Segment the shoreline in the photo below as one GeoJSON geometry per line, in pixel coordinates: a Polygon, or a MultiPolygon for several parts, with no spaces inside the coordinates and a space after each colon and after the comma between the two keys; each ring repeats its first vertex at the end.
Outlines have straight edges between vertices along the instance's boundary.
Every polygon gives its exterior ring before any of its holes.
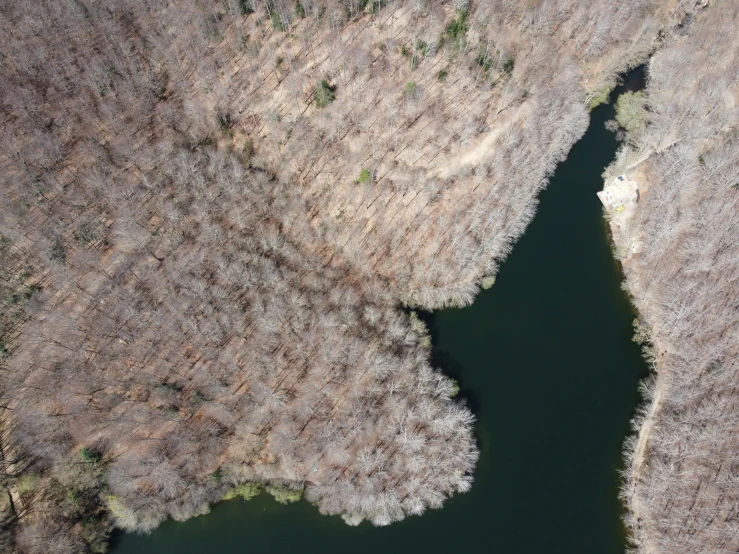
{"type": "MultiPolygon", "coordinates": [[[[632,419],[633,431],[625,438],[622,450],[622,457],[624,465],[623,481],[621,489],[625,512],[623,520],[628,532],[628,539],[642,554],[656,554],[657,550],[651,545],[648,534],[643,526],[644,518],[647,508],[637,494],[637,485],[645,478],[646,454],[657,416],[663,403],[666,386],[666,375],[658,370],[658,358],[651,362],[642,355],[645,362],[651,365],[649,375],[640,382],[641,398],[637,404],[635,414],[632,419]]],[[[624,270],[627,265],[635,272],[634,266],[629,263],[633,254],[628,245],[639,240],[622,233],[620,224],[604,214],[604,219],[612,243],[615,247],[614,258],[619,264],[622,277],[622,282],[626,284],[625,290],[636,315],[640,317],[645,316],[646,310],[640,309],[635,301],[636,297],[634,286],[624,270]],[[620,257],[620,250],[628,253],[620,257]]],[[[656,353],[666,351],[654,342],[654,325],[648,325],[650,339],[642,346],[647,346],[656,353]]],[[[625,171],[632,172],[650,156],[644,156],[635,163],[629,164],[625,171]]],[[[649,188],[645,182],[640,188],[640,192],[649,188]]],[[[604,186],[612,176],[610,174],[604,181],[604,186]]],[[[626,218],[634,217],[632,210],[626,218]]],[[[636,283],[640,282],[637,274],[636,283]]]]}

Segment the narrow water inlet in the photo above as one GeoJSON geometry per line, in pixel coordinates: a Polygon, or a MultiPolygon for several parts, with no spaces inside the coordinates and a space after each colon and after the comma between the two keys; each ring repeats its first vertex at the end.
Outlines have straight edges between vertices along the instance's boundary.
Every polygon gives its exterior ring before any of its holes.
{"type": "MultiPolygon", "coordinates": [[[[631,341],[634,312],[620,286],[622,275],[613,259],[597,193],[602,187],[601,171],[613,160],[618,144],[603,123],[613,117],[613,104],[594,109],[588,131],[557,170],[547,189],[541,193],[538,213],[503,265],[493,288],[483,292],[469,308],[444,310],[425,316],[433,338],[433,362],[461,384],[460,397],[466,400],[478,419],[476,430],[481,453],[472,491],[449,499],[442,508],[381,529],[366,523],[351,529],[338,518],[321,516],[316,508],[304,502],[282,507],[265,494],[247,503],[240,500],[219,503],[208,515],[182,523],[168,521],[150,535],[118,535],[111,550],[114,554],[165,553],[316,552],[497,552],[503,554],[624,554],[626,537],[621,521],[622,508],[618,495],[621,449],[638,399],[637,384],[649,372],[637,345],[631,341]]],[[[634,70],[611,96],[643,86],[643,70],[634,70]]]]}

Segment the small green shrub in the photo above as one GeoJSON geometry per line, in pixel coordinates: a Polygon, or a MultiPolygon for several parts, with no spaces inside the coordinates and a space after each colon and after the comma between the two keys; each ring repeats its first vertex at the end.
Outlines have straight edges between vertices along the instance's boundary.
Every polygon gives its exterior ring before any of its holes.
{"type": "Polygon", "coordinates": [[[91,243],[98,239],[98,235],[93,225],[89,223],[83,223],[79,225],[74,233],[74,238],[76,242],[83,245],[91,243]]]}
{"type": "Polygon", "coordinates": [[[171,383],[163,381],[155,388],[164,391],[170,391],[179,392],[183,390],[183,385],[176,383],[171,383]]]}
{"type": "Polygon", "coordinates": [[[34,473],[25,473],[18,479],[17,484],[18,491],[22,494],[32,491],[35,489],[39,482],[39,475],[34,473]]]}
{"type": "Polygon", "coordinates": [[[610,86],[605,85],[595,91],[590,101],[589,108],[591,111],[598,106],[604,103],[607,103],[611,90],[610,86]]]}
{"type": "Polygon", "coordinates": [[[282,19],[278,13],[274,11],[271,11],[270,16],[273,28],[278,31],[285,31],[285,26],[282,19]]]}
{"type": "Polygon", "coordinates": [[[490,71],[493,65],[493,61],[487,52],[488,51],[481,50],[475,58],[476,63],[486,72],[490,71]]]}
{"type": "Polygon", "coordinates": [[[216,115],[219,126],[222,132],[226,133],[230,130],[234,123],[230,113],[223,111],[219,110],[216,115]]]}
{"type": "Polygon", "coordinates": [[[400,51],[401,55],[402,55],[408,59],[410,68],[411,70],[415,70],[418,64],[419,57],[418,53],[414,50],[405,45],[402,45],[400,51]]]}
{"type": "Polygon", "coordinates": [[[366,5],[366,8],[365,8],[368,12],[373,14],[378,12],[382,7],[382,0],[369,0],[366,5]]]}
{"type": "Polygon", "coordinates": [[[371,177],[371,173],[368,169],[364,168],[363,168],[360,173],[359,177],[357,181],[359,183],[366,183],[370,181],[371,177]]]}
{"type": "Polygon", "coordinates": [[[80,451],[80,456],[84,462],[89,463],[96,463],[100,461],[101,457],[100,453],[99,453],[93,449],[87,447],[83,447],[80,451]]]}
{"type": "Polygon", "coordinates": [[[197,141],[196,143],[192,145],[194,149],[195,148],[215,146],[216,142],[213,138],[209,136],[205,136],[197,141]]]}
{"type": "Polygon", "coordinates": [[[718,374],[722,372],[724,368],[720,361],[716,360],[715,360],[708,366],[707,371],[708,374],[718,374]]]}
{"type": "Polygon", "coordinates": [[[10,304],[14,305],[17,304],[23,300],[29,300],[33,295],[42,290],[40,286],[36,285],[29,285],[25,290],[12,293],[8,300],[10,304]]]}
{"type": "Polygon", "coordinates": [[[240,11],[241,15],[248,15],[254,13],[253,0],[239,0],[238,6],[240,11]]]}
{"type": "Polygon", "coordinates": [[[439,82],[443,82],[445,81],[448,74],[448,71],[445,69],[441,69],[437,74],[437,78],[439,82]]]}
{"type": "Polygon", "coordinates": [[[221,22],[224,14],[217,13],[219,14],[214,13],[204,17],[204,23],[205,33],[209,38],[217,43],[223,42],[224,37],[221,31],[221,22]]]}
{"type": "Polygon", "coordinates": [[[615,120],[622,129],[629,133],[642,131],[646,128],[647,118],[646,100],[643,92],[639,91],[635,92],[628,92],[623,93],[619,96],[615,106],[616,110],[615,120]]]}
{"type": "Polygon", "coordinates": [[[303,489],[296,490],[282,485],[268,485],[265,490],[276,499],[276,501],[282,504],[287,504],[296,502],[302,498],[303,489]]]}
{"type": "Polygon", "coordinates": [[[301,18],[305,18],[306,17],[306,13],[305,8],[301,2],[297,2],[295,8],[295,12],[297,16],[301,18]]]}
{"type": "Polygon", "coordinates": [[[468,26],[467,23],[467,11],[457,11],[457,17],[448,24],[445,30],[447,35],[454,43],[458,47],[467,31],[468,26]]]}
{"type": "Polygon", "coordinates": [[[248,482],[241,485],[239,485],[228,491],[223,495],[223,500],[228,500],[241,497],[245,500],[249,500],[261,493],[264,489],[264,485],[262,483],[248,482]]]}
{"type": "Polygon", "coordinates": [[[108,495],[105,499],[105,503],[116,524],[120,527],[127,528],[135,528],[139,523],[139,519],[134,510],[127,506],[116,495],[108,495]]]}
{"type": "Polygon", "coordinates": [[[203,394],[202,392],[195,390],[192,394],[192,399],[196,402],[200,403],[206,400],[206,398],[203,394]]]}
{"type": "Polygon", "coordinates": [[[57,263],[64,264],[66,260],[66,250],[62,242],[61,237],[57,237],[52,244],[50,249],[49,256],[51,260],[57,263]]]}
{"type": "Polygon", "coordinates": [[[314,97],[316,105],[320,110],[326,107],[335,100],[335,95],[333,90],[325,80],[321,80],[318,84],[315,92],[314,97]]]}
{"type": "Polygon", "coordinates": [[[514,70],[515,62],[514,58],[510,57],[506,59],[505,58],[503,65],[503,71],[508,74],[510,75],[513,71],[514,70]]]}

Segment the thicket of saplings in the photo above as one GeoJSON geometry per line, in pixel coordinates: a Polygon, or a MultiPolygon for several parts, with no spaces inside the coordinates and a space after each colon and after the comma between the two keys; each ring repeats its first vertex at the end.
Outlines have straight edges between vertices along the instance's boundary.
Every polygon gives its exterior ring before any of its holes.
{"type": "Polygon", "coordinates": [[[646,342],[657,374],[646,388],[647,402],[634,426],[645,430],[627,444],[628,462],[623,494],[630,508],[629,523],[633,533],[635,552],[674,554],[727,554],[739,551],[739,308],[739,140],[736,129],[739,124],[739,38],[735,32],[739,11],[736,2],[716,2],[698,14],[688,29],[669,37],[669,44],[651,60],[646,94],[633,97],[621,107],[621,125],[627,129],[625,145],[611,172],[637,171],[645,185],[634,220],[615,239],[620,251],[628,251],[630,240],[641,240],[641,252],[625,260],[626,282],[642,317],[640,339],[646,342]]]}
{"type": "Polygon", "coordinates": [[[428,338],[421,323],[398,309],[399,300],[431,307],[469,302],[483,275],[491,273],[533,213],[536,191],[586,126],[588,102],[596,102],[626,63],[639,58],[668,16],[650,2],[634,6],[530,2],[485,4],[216,2],[163,5],[137,1],[7,3],[0,12],[3,205],[0,212],[2,266],[2,420],[3,548],[13,552],[102,551],[112,525],[145,532],[167,517],[182,519],[207,511],[209,504],[226,496],[250,496],[264,484],[280,500],[294,499],[301,491],[324,512],[382,525],[439,506],[452,492],[468,490],[477,455],[470,412],[452,399],[456,385],[428,365],[428,338]]]}

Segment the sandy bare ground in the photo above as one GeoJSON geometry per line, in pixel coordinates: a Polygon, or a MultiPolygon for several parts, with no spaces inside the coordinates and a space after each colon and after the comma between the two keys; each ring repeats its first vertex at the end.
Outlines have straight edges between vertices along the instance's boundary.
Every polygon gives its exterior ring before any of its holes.
{"type": "MultiPolygon", "coordinates": [[[[663,394],[665,387],[664,379],[657,378],[654,396],[648,413],[639,431],[632,464],[631,469],[630,481],[634,484],[631,488],[631,495],[629,501],[629,506],[633,513],[640,528],[645,509],[636,493],[636,488],[635,484],[643,479],[646,466],[646,451],[649,440],[652,433],[656,417],[662,403],[663,394]]],[[[645,532],[644,536],[643,551],[647,554],[651,554],[657,552],[649,542],[649,534],[645,532]]]]}

